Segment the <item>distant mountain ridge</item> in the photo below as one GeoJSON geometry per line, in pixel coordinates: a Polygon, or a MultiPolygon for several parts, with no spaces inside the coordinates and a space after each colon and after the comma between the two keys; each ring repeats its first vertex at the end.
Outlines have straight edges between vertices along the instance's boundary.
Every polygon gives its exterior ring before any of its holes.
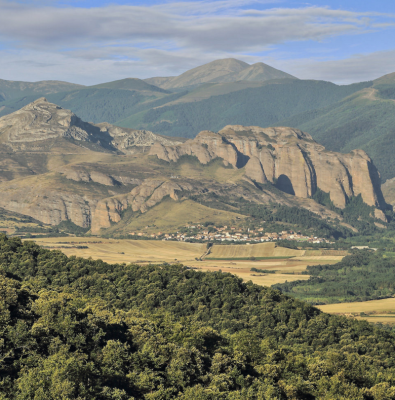
{"type": "Polygon", "coordinates": [[[83,120],[95,123],[108,123],[130,129],[145,130],[164,135],[192,138],[202,130],[218,131],[225,125],[265,126],[290,126],[310,133],[312,137],[329,150],[346,153],[355,148],[362,148],[372,157],[380,171],[383,181],[395,178],[395,165],[392,152],[395,141],[395,72],[370,82],[363,82],[350,85],[336,85],[329,82],[297,79],[262,63],[250,65],[239,59],[217,60],[185,72],[179,76],[150,78],[145,80],[130,78],[89,86],[77,85],[58,81],[26,82],[0,81],[0,117],[16,111],[43,96],[53,103],[70,110],[83,120]]]}
{"type": "Polygon", "coordinates": [[[4,101],[18,98],[24,96],[37,94],[39,96],[47,94],[60,92],[73,90],[81,88],[85,86],[66,82],[50,80],[46,81],[31,82],[15,81],[11,81],[0,79],[0,101],[4,101]]]}
{"type": "Polygon", "coordinates": [[[149,78],[144,81],[156,85],[164,89],[177,89],[197,86],[206,83],[236,82],[241,80],[261,82],[274,79],[298,79],[293,76],[261,62],[251,65],[237,59],[229,58],[228,59],[216,60],[204,65],[191,69],[176,77],[160,78],[149,78]]]}

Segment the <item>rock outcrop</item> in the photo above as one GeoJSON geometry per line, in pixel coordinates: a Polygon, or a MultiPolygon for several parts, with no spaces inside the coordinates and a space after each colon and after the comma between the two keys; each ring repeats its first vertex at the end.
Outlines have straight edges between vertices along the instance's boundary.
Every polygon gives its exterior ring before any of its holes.
{"type": "Polygon", "coordinates": [[[104,123],[96,125],[82,121],[70,111],[61,108],[41,98],[12,114],[0,118],[0,207],[29,216],[48,224],[56,225],[67,219],[81,227],[90,228],[94,234],[121,221],[124,210],[129,209],[136,213],[144,213],[167,197],[177,201],[193,196],[240,199],[259,204],[277,203],[306,208],[326,218],[334,219],[340,217],[310,199],[319,188],[328,193],[336,206],[343,208],[349,198],[360,194],[366,203],[376,207],[375,216],[386,220],[382,211],[386,206],[380,188],[380,177],[370,158],[360,149],[347,154],[330,152],[312,140],[310,135],[293,128],[267,128],[236,126],[227,126],[219,132],[203,131],[195,139],[184,142],[156,135],[149,131],[120,128],[104,123]],[[212,169],[202,169],[202,176],[193,169],[197,164],[165,166],[151,156],[175,164],[182,156],[195,156],[203,166],[218,157],[227,168],[222,168],[219,163],[212,163],[212,169]],[[270,183],[282,191],[272,190],[270,183]]]}
{"type": "Polygon", "coordinates": [[[96,125],[101,129],[102,132],[107,132],[112,138],[111,145],[124,153],[134,153],[137,148],[146,147],[150,147],[156,143],[160,143],[167,146],[180,144],[183,142],[171,140],[165,137],[158,135],[146,130],[136,130],[118,127],[107,123],[101,123],[96,125]]]}
{"type": "Polygon", "coordinates": [[[87,182],[85,183],[93,182],[101,184],[106,186],[127,185],[139,185],[142,183],[141,179],[130,177],[107,174],[93,169],[89,170],[89,169],[81,167],[67,167],[62,172],[67,179],[72,180],[76,182],[87,182]]]}
{"type": "Polygon", "coordinates": [[[49,102],[45,98],[41,98],[13,113],[0,118],[0,132],[2,136],[6,135],[8,142],[12,144],[41,141],[61,137],[68,138],[80,141],[93,142],[108,142],[110,138],[101,132],[99,128],[84,122],[71,112],[49,102]]]}
{"type": "Polygon", "coordinates": [[[101,228],[109,228],[113,222],[119,222],[121,219],[120,213],[129,207],[135,212],[139,212],[143,213],[163,200],[164,197],[168,196],[174,200],[179,200],[179,193],[183,191],[192,191],[197,188],[188,182],[183,182],[177,183],[171,180],[147,179],[140,185],[134,188],[129,194],[105,199],[98,202],[93,212],[91,232],[95,234],[99,232],[101,228]]]}
{"type": "Polygon", "coordinates": [[[344,208],[348,198],[361,194],[365,203],[383,210],[386,206],[380,187],[380,178],[378,172],[369,156],[363,150],[355,150],[347,154],[330,152],[314,141],[310,135],[299,130],[285,127],[271,128],[248,127],[238,126],[227,126],[217,133],[206,131],[199,133],[196,138],[175,146],[166,146],[157,142],[151,147],[150,154],[164,160],[176,162],[182,155],[189,155],[196,156],[203,165],[218,157],[237,168],[245,168],[246,175],[256,182],[261,183],[271,182],[284,192],[303,198],[308,198],[314,195],[318,188],[330,194],[330,198],[337,207],[344,208]]]}
{"type": "Polygon", "coordinates": [[[145,130],[135,130],[117,127],[107,123],[95,124],[84,122],[69,110],[61,108],[55,104],[48,102],[45,98],[41,98],[13,113],[0,118],[0,134],[5,142],[14,150],[26,150],[26,144],[29,144],[29,151],[41,151],[42,147],[32,145],[32,143],[45,141],[50,139],[61,138],[72,139],[78,141],[94,143],[105,149],[114,151],[118,150],[124,153],[133,153],[138,147],[149,147],[157,142],[165,145],[180,144],[180,142],[169,139],[145,130]]]}
{"type": "Polygon", "coordinates": [[[86,228],[90,227],[91,223],[91,213],[95,203],[86,197],[75,193],[46,190],[44,191],[40,188],[20,188],[16,186],[14,189],[10,186],[10,191],[4,192],[0,198],[0,206],[10,211],[18,212],[18,213],[30,216],[46,224],[57,225],[66,220],[70,220],[77,225],[86,228]]]}

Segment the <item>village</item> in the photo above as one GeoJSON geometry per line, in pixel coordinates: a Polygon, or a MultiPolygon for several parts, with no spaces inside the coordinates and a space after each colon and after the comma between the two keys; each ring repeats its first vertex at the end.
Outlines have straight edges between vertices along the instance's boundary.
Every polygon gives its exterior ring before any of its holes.
{"type": "Polygon", "coordinates": [[[159,232],[150,234],[143,232],[130,232],[129,235],[142,239],[147,239],[166,240],[194,242],[195,241],[204,242],[208,241],[229,242],[240,242],[253,243],[277,241],[281,240],[300,241],[316,244],[325,243],[331,243],[328,239],[317,237],[313,235],[308,236],[304,235],[300,232],[289,231],[273,232],[265,232],[263,227],[254,229],[241,227],[225,226],[218,227],[213,225],[207,226],[204,224],[197,224],[195,225],[187,225],[179,229],[179,231],[172,233],[159,232]]]}

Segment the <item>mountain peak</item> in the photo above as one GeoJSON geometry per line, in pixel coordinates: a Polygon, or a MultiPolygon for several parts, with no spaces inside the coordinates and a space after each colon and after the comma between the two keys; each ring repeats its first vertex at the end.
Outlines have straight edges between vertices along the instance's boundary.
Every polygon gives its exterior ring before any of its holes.
{"type": "Polygon", "coordinates": [[[146,80],[147,82],[154,83],[165,89],[174,89],[197,86],[206,83],[211,83],[234,82],[242,80],[253,81],[264,81],[274,79],[298,79],[290,75],[261,62],[251,65],[243,61],[232,58],[227,58],[213,61],[198,67],[191,69],[176,77],[170,78],[151,78],[146,80]]]}
{"type": "Polygon", "coordinates": [[[225,59],[219,59],[189,70],[178,76],[165,82],[162,87],[165,88],[178,88],[198,85],[210,82],[216,82],[221,81],[221,78],[230,74],[239,72],[248,67],[250,65],[240,60],[230,58],[225,59]]]}

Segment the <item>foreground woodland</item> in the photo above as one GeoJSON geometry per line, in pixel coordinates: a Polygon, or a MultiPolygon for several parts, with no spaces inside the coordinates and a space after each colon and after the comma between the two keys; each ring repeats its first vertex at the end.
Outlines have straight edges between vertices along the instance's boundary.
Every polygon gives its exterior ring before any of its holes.
{"type": "Polygon", "coordinates": [[[306,303],[289,297],[276,290],[247,283],[227,273],[201,273],[176,265],[145,266],[118,264],[111,265],[98,260],[68,257],[58,251],[45,250],[35,244],[0,236],[0,399],[220,399],[395,399],[395,335],[368,323],[326,314],[306,303]]]}

